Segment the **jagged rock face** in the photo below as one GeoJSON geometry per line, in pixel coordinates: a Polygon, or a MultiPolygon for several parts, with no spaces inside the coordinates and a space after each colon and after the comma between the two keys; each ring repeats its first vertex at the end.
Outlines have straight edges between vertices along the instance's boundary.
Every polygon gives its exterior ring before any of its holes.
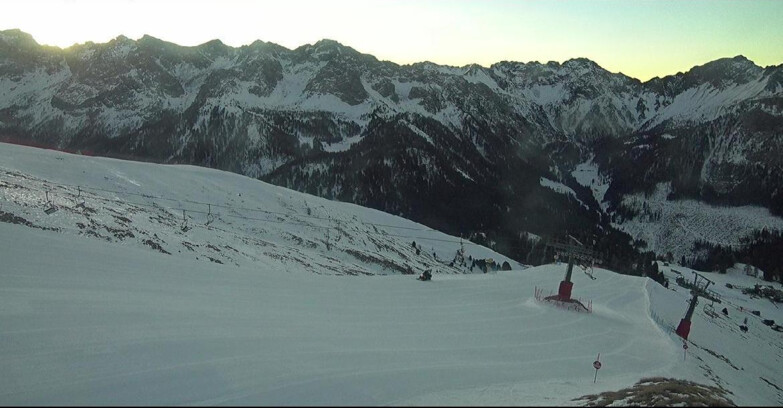
{"type": "Polygon", "coordinates": [[[783,87],[778,83],[783,67],[760,68],[742,56],[718,60],[695,68],[686,73],[660,79],[654,79],[645,84],[646,88],[660,91],[663,96],[656,116],[648,120],[625,142],[623,147],[603,156],[616,156],[616,163],[637,163],[633,166],[613,167],[614,180],[620,181],[611,187],[619,194],[642,188],[650,188],[654,183],[672,181],[673,197],[692,197],[714,202],[733,205],[760,204],[769,208],[775,213],[783,215],[783,162],[780,155],[783,150],[783,87]],[[622,184],[636,184],[637,188],[622,188],[622,184]]]}
{"type": "Polygon", "coordinates": [[[565,135],[580,141],[592,140],[603,135],[619,136],[628,134],[634,131],[649,113],[647,108],[638,109],[639,104],[650,98],[639,81],[620,74],[612,74],[591,61],[581,58],[567,61],[562,64],[551,62],[546,64],[530,63],[526,64],[505,62],[493,65],[492,70],[502,78],[501,82],[508,91],[520,95],[542,107],[555,128],[565,135]]]}
{"type": "Polygon", "coordinates": [[[559,228],[611,228],[602,218],[624,195],[653,188],[658,182],[671,181],[675,195],[715,201],[762,204],[783,214],[783,182],[781,162],[783,124],[783,66],[760,68],[743,57],[721,59],[679,74],[644,82],[607,71],[588,59],[541,63],[500,62],[488,68],[475,65],[450,67],[426,62],[403,66],[377,59],[328,39],[292,50],[259,41],[235,49],[216,40],[194,47],[183,47],[147,36],[135,41],[121,36],[105,44],[86,43],[65,49],[39,46],[27,33],[9,30],[0,32],[0,140],[28,141],[102,154],[165,162],[203,165],[241,173],[319,195],[371,206],[439,226],[453,226],[450,231],[492,231],[516,237],[522,230],[545,235],[559,228]],[[591,155],[612,184],[607,193],[608,207],[601,207],[590,192],[569,176],[574,166],[591,155]],[[573,189],[573,198],[541,186],[541,177],[561,182],[573,189]]]}

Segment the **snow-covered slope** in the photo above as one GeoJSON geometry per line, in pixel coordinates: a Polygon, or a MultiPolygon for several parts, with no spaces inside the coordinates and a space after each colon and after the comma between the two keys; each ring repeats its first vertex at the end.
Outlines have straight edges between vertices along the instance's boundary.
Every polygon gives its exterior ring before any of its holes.
{"type": "Polygon", "coordinates": [[[612,225],[628,233],[634,240],[639,239],[646,243],[648,249],[662,255],[671,252],[675,260],[684,258],[691,260],[699,256],[694,245],[699,241],[721,246],[740,248],[748,244],[741,240],[750,238],[754,232],[763,230],[772,231],[783,231],[783,218],[771,214],[769,210],[763,207],[750,205],[733,207],[723,206],[714,206],[690,199],[668,200],[667,196],[671,191],[669,183],[660,183],[653,194],[647,195],[640,193],[624,196],[622,203],[623,207],[632,211],[635,216],[612,225]]]}
{"type": "MultiPolygon", "coordinates": [[[[771,286],[778,291],[783,290],[783,284],[763,281],[760,277],[746,276],[739,263],[736,268],[731,268],[724,274],[699,272],[715,283],[707,288],[719,296],[720,304],[700,297],[693,319],[685,360],[703,370],[702,375],[722,387],[731,391],[733,401],[739,405],[783,405],[783,371],[779,370],[783,362],[783,332],[774,330],[770,326],[763,324],[763,320],[774,320],[779,326],[783,321],[783,305],[774,303],[765,298],[754,298],[742,292],[742,288],[753,288],[756,284],[764,287],[771,286]],[[748,332],[743,332],[740,328],[747,318],[748,332]],[[721,312],[725,307],[727,314],[721,312]]],[[[670,282],[668,290],[655,283],[648,285],[652,317],[666,330],[674,330],[685,313],[691,296],[688,290],[675,284],[676,276],[682,276],[686,281],[693,282],[693,270],[673,264],[666,266],[659,261],[660,269],[670,282]]]]}
{"type": "MultiPolygon", "coordinates": [[[[416,224],[371,210],[303,195],[232,174],[186,166],[163,166],[77,156],[0,144],[1,165],[0,282],[0,374],[0,403],[10,405],[163,405],[186,404],[231,405],[576,405],[580,396],[628,387],[642,378],[658,376],[680,378],[723,387],[732,401],[741,405],[778,405],[783,403],[780,334],[754,321],[746,335],[734,327],[742,315],[732,309],[728,318],[706,319],[700,305],[694,318],[687,355],[683,358],[682,341],[669,331],[685,311],[688,293],[672,284],[668,290],[651,280],[595,269],[595,281],[578,272],[573,275],[574,295],[592,302],[592,314],[569,312],[535,300],[535,289],[555,290],[566,269],[562,264],[484,274],[461,274],[425,254],[431,245],[441,260],[459,249],[459,240],[434,231],[400,230],[397,235],[416,234],[424,260],[410,263],[418,268],[437,264],[440,272],[426,283],[338,253],[351,249],[389,260],[413,256],[409,239],[382,234],[386,225],[418,229],[416,224]],[[330,219],[339,219],[350,232],[326,249],[316,228],[330,219]],[[226,205],[210,226],[194,228],[203,220],[194,201],[226,205]],[[41,188],[51,186],[58,212],[44,215],[41,188]],[[188,222],[194,229],[182,233],[175,205],[195,211],[188,222]],[[340,265],[384,276],[336,276],[340,265]],[[138,241],[142,237],[159,243],[168,255],[138,241]],[[603,364],[595,382],[592,363],[599,353],[603,364]],[[81,199],[96,212],[78,213],[75,206],[81,199]],[[120,222],[136,237],[117,238],[120,222]],[[94,221],[96,227],[81,229],[73,223],[94,221]],[[271,213],[247,213],[239,207],[267,210],[271,213]],[[222,265],[204,259],[207,255],[225,261],[222,265]],[[110,239],[94,237],[89,229],[110,239]],[[181,242],[192,242],[193,252],[181,242]]],[[[721,284],[732,280],[748,287],[752,278],[731,274],[713,277],[727,305],[762,311],[762,318],[783,319],[769,301],[748,299],[721,284]]],[[[501,257],[482,247],[465,246],[474,257],[501,257]]]]}
{"type": "Polygon", "coordinates": [[[415,274],[432,267],[435,273],[465,273],[471,271],[468,259],[492,259],[499,264],[505,262],[518,266],[516,262],[491,250],[439,232],[402,218],[352,204],[335,202],[279,187],[232,173],[190,166],[148,164],[104,158],[96,158],[0,143],[3,160],[0,165],[3,205],[0,210],[40,228],[54,229],[67,236],[85,236],[126,246],[145,247],[181,259],[188,258],[232,266],[252,265],[260,259],[270,258],[280,260],[283,268],[303,269],[320,274],[415,274]],[[60,210],[50,215],[45,214],[47,193],[51,202],[60,210]]]}

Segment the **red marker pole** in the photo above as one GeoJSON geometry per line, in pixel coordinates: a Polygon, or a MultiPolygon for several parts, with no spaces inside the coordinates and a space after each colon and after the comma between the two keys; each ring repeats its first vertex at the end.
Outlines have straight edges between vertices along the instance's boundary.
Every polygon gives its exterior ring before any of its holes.
{"type": "Polygon", "coordinates": [[[598,370],[600,369],[602,365],[599,360],[600,360],[600,353],[599,353],[597,358],[595,362],[594,360],[593,366],[595,369],[594,383],[596,383],[598,370]]]}

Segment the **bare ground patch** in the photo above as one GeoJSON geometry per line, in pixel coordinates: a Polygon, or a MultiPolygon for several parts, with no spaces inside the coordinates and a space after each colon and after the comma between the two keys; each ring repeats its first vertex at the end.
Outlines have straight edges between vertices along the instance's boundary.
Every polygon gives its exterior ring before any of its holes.
{"type": "Polygon", "coordinates": [[[397,271],[403,274],[409,274],[409,268],[404,267],[395,263],[391,260],[374,256],[366,252],[351,249],[347,249],[345,252],[363,262],[368,263],[372,263],[377,264],[381,266],[385,269],[389,269],[397,271]]]}
{"type": "Polygon", "coordinates": [[[644,378],[631,387],[620,390],[588,395],[574,399],[574,401],[584,402],[584,406],[594,407],[617,406],[677,406],[681,405],[688,406],[736,406],[726,395],[725,391],[717,387],[700,384],[691,381],[657,377],[652,378],[644,378]]]}
{"type": "Polygon", "coordinates": [[[142,243],[162,253],[171,255],[171,253],[167,251],[158,243],[150,239],[145,239],[147,240],[142,241],[142,243]]]}
{"type": "Polygon", "coordinates": [[[4,222],[9,223],[23,225],[31,228],[35,228],[43,230],[56,231],[60,231],[60,228],[45,227],[39,226],[32,223],[24,218],[8,212],[0,211],[0,222],[4,222]]]}

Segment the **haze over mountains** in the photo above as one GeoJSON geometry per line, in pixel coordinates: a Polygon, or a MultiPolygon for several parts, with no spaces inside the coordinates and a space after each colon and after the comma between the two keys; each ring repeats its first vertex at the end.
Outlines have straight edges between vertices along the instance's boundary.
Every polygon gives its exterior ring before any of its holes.
{"type": "Polygon", "coordinates": [[[235,49],[216,40],[194,47],[183,47],[147,36],[135,41],[121,36],[105,44],[86,43],[63,49],[38,45],[30,35],[17,30],[0,31],[0,140],[168,163],[186,163],[232,171],[316,195],[384,210],[453,234],[461,234],[522,262],[537,263],[543,255],[538,240],[570,233],[592,242],[607,264],[627,272],[646,250],[713,267],[724,265],[730,255],[780,275],[780,263],[769,256],[783,229],[783,66],[760,67],[742,56],[712,61],[685,72],[644,82],[605,70],[590,60],[579,58],[560,63],[502,62],[489,66],[448,67],[426,62],[402,66],[375,58],[328,39],[292,50],[260,41],[235,49]]]}

